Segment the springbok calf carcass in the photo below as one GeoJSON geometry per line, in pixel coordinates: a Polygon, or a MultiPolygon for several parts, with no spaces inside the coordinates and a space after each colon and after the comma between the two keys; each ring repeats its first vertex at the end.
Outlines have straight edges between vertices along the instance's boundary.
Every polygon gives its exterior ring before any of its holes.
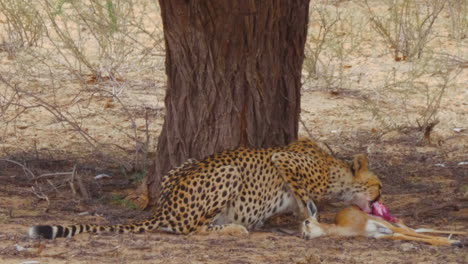
{"type": "Polygon", "coordinates": [[[301,228],[301,233],[303,238],[308,239],[316,238],[322,236],[342,236],[346,237],[353,236],[361,236],[382,239],[404,240],[411,241],[418,241],[440,246],[444,245],[463,246],[459,240],[454,240],[447,238],[422,234],[419,232],[459,234],[466,234],[466,232],[448,231],[443,231],[428,229],[412,229],[402,224],[389,222],[378,216],[374,216],[367,213],[354,206],[345,208],[339,212],[336,216],[334,224],[319,223],[317,219],[317,207],[311,200],[307,204],[310,217],[303,221],[301,228]]]}

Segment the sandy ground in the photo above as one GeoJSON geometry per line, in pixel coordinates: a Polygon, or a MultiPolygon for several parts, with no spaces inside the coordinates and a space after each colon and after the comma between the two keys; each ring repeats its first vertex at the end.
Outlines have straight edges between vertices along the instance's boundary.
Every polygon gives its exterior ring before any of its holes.
{"type": "MultiPolygon", "coordinates": [[[[143,218],[149,214],[115,205],[106,194],[91,202],[85,203],[70,198],[69,192],[63,191],[50,194],[50,206],[44,201],[32,194],[28,180],[17,171],[10,171],[1,175],[2,183],[0,191],[0,219],[2,226],[0,233],[0,259],[2,263],[22,263],[26,261],[38,261],[30,263],[467,263],[467,248],[441,247],[432,246],[414,242],[386,241],[363,238],[336,238],[330,237],[311,240],[304,240],[295,235],[283,233],[281,227],[292,231],[297,226],[294,216],[288,215],[273,219],[264,229],[255,231],[246,237],[218,236],[182,236],[163,233],[90,235],[83,234],[71,239],[59,239],[51,241],[37,241],[29,239],[26,234],[28,225],[40,223],[72,223],[77,221],[92,223],[110,223],[125,222],[143,218]]],[[[390,206],[395,214],[405,220],[410,226],[425,227],[433,227],[455,230],[467,230],[468,214],[466,199],[460,189],[467,172],[452,165],[447,168],[424,168],[423,164],[414,159],[415,164],[402,169],[385,169],[384,183],[388,192],[385,196],[386,203],[390,206]],[[414,175],[407,173],[402,176],[396,175],[405,171],[412,171],[414,175]]],[[[338,207],[325,205],[322,209],[321,221],[330,222],[338,207]]],[[[119,183],[110,180],[95,189],[119,189],[119,183]]],[[[87,186],[93,186],[92,182],[87,182],[87,186]]]]}
{"type": "MultiPolygon", "coordinates": [[[[82,222],[102,224],[128,222],[151,215],[134,209],[120,199],[138,186],[140,171],[152,154],[164,118],[164,57],[159,53],[148,57],[149,63],[123,71],[123,82],[104,81],[90,84],[84,89],[68,74],[57,75],[53,86],[48,78],[11,78],[27,90],[36,92],[41,99],[56,104],[67,119],[78,120],[79,130],[42,108],[32,108],[18,115],[18,108],[11,108],[2,112],[0,140],[0,158],[19,162],[32,172],[8,161],[0,160],[0,263],[468,263],[468,248],[437,247],[413,242],[385,241],[362,238],[322,238],[306,241],[294,235],[279,232],[278,227],[296,230],[297,224],[291,215],[273,219],[263,230],[253,231],[248,237],[212,236],[182,236],[160,233],[117,235],[80,235],[74,238],[49,241],[33,241],[26,236],[29,225],[82,222]],[[111,177],[96,180],[95,176],[104,172],[111,177]],[[92,197],[87,201],[83,201],[83,189],[92,197]],[[148,147],[148,154],[141,148],[145,143],[148,147]],[[70,179],[74,167],[76,171],[74,180],[70,179]],[[120,91],[117,96],[110,94],[116,89],[120,91]],[[32,180],[31,173],[41,177],[32,180]]],[[[349,158],[356,153],[367,153],[372,167],[384,182],[384,200],[394,213],[410,226],[468,231],[468,73],[466,64],[454,65],[457,73],[443,97],[437,117],[439,121],[432,132],[430,142],[423,140],[423,132],[416,129],[416,119],[426,111],[427,99],[424,94],[400,94],[383,89],[392,70],[401,76],[416,69],[412,62],[396,62],[386,51],[386,45],[377,41],[370,31],[361,36],[359,51],[352,52],[343,60],[329,63],[334,67],[342,67],[333,76],[333,85],[324,88],[325,79],[304,79],[300,134],[328,144],[337,156],[349,158]],[[366,99],[379,106],[386,123],[379,119],[366,99]],[[399,126],[392,129],[388,123],[399,126]]],[[[445,15],[435,28],[444,33],[430,43],[434,51],[448,50],[452,54],[466,58],[468,50],[467,40],[459,42],[449,39],[446,28],[450,20],[445,15]]],[[[1,74],[10,74],[22,63],[0,52],[1,74]]],[[[441,84],[433,73],[419,76],[417,82],[432,88],[441,84]]],[[[330,222],[340,205],[324,205],[321,209],[323,221],[330,222]]],[[[350,13],[356,6],[349,0],[337,7],[350,13]]],[[[315,32],[318,23],[311,22],[310,31],[315,32]]],[[[8,94],[7,87],[0,86],[3,96],[8,94]]],[[[457,236],[463,241],[468,237],[457,236]]]]}

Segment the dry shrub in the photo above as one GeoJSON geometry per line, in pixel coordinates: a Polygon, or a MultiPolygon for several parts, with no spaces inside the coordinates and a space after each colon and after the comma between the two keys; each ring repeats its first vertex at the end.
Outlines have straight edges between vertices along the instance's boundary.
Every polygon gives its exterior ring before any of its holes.
{"type": "Polygon", "coordinates": [[[10,57],[13,57],[17,50],[28,47],[36,46],[41,38],[44,31],[45,27],[38,12],[31,2],[26,0],[2,0],[0,3],[0,14],[5,18],[4,27],[6,34],[2,36],[2,42],[1,49],[8,52],[10,57]]]}
{"type": "Polygon", "coordinates": [[[92,0],[80,1],[58,0],[28,1],[24,0],[0,0],[0,12],[5,18],[6,24],[0,33],[9,45],[15,47],[15,57],[10,57],[11,67],[0,68],[0,104],[1,122],[5,124],[4,135],[18,132],[18,120],[45,111],[44,118],[50,119],[49,125],[60,124],[60,129],[71,131],[81,138],[82,145],[91,152],[80,154],[110,164],[120,166],[127,170],[140,170],[146,167],[148,152],[154,145],[153,135],[149,136],[149,125],[160,115],[161,109],[145,105],[135,105],[129,101],[129,95],[139,89],[154,88],[154,66],[162,63],[164,53],[162,28],[159,19],[159,8],[156,1],[118,0],[92,0]],[[92,129],[93,124],[97,125],[103,122],[112,125],[114,134],[118,134],[117,138],[127,138],[134,146],[123,146],[108,139],[101,139],[92,129]],[[98,116],[95,111],[109,111],[109,114],[121,116],[125,123],[113,123],[109,116],[98,116]],[[144,78],[136,79],[132,76],[142,76],[147,68],[144,78]]]}
{"type": "Polygon", "coordinates": [[[468,1],[464,0],[448,0],[447,3],[451,25],[451,33],[454,38],[460,41],[465,40],[468,36],[467,31],[468,33],[468,1]]]}
{"type": "Polygon", "coordinates": [[[394,69],[389,75],[382,86],[373,87],[374,95],[365,99],[363,103],[358,105],[357,109],[365,110],[371,113],[373,118],[381,124],[385,131],[410,127],[417,127],[420,131],[424,131],[429,127],[438,123],[437,115],[439,111],[444,97],[450,89],[453,89],[453,82],[461,72],[461,68],[457,67],[452,67],[438,57],[436,58],[426,58],[418,63],[413,65],[409,71],[403,72],[399,72],[394,69]],[[410,108],[418,108],[417,114],[410,108]],[[401,117],[396,120],[395,116],[401,117]]]}
{"type": "Polygon", "coordinates": [[[432,30],[435,22],[446,5],[446,0],[426,0],[422,1],[404,0],[389,0],[385,1],[386,5],[386,9],[377,11],[371,5],[368,0],[365,0],[363,5],[366,9],[373,28],[383,39],[393,51],[395,60],[409,60],[415,58],[420,58],[428,43],[434,38],[432,30]]]}
{"type": "Polygon", "coordinates": [[[364,17],[355,15],[356,10],[343,8],[336,3],[330,4],[326,1],[323,3],[313,4],[310,10],[311,25],[309,26],[308,37],[305,48],[305,58],[303,66],[303,79],[306,87],[310,87],[322,90],[333,90],[349,89],[352,84],[346,71],[349,67],[346,62],[353,56],[359,56],[361,49],[360,45],[363,38],[363,29],[367,23],[364,17]]]}

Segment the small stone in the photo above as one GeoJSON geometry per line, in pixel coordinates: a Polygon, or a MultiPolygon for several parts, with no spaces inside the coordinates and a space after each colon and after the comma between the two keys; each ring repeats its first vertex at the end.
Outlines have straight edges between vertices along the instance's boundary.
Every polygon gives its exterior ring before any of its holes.
{"type": "Polygon", "coordinates": [[[400,245],[400,249],[405,252],[413,250],[417,249],[416,248],[413,244],[409,243],[403,243],[400,245]]]}

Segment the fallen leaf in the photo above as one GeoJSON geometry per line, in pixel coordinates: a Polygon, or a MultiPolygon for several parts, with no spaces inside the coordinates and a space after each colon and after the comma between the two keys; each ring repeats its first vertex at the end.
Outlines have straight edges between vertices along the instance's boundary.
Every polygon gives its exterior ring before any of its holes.
{"type": "Polygon", "coordinates": [[[111,98],[109,98],[106,102],[104,106],[104,109],[114,108],[115,106],[113,102],[113,99],[111,98]]]}

